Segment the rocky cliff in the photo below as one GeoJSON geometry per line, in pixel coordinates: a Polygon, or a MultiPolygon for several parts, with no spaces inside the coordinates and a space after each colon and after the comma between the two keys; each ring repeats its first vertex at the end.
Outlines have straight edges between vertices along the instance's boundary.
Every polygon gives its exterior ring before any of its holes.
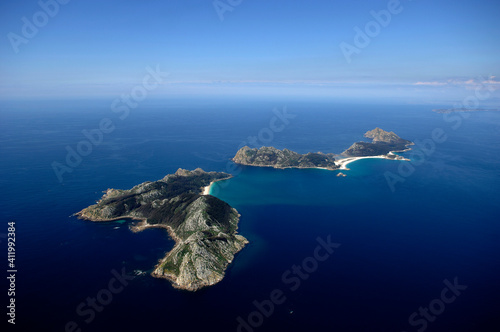
{"type": "Polygon", "coordinates": [[[206,286],[213,285],[221,280],[228,265],[234,259],[234,255],[248,243],[247,239],[237,233],[239,215],[237,211],[226,203],[215,197],[201,195],[201,188],[208,185],[213,181],[229,178],[230,174],[214,172],[205,172],[200,169],[190,171],[179,169],[175,174],[171,174],[159,181],[142,183],[129,190],[109,189],[97,203],[84,209],[76,214],[80,218],[95,221],[107,221],[125,218],[130,218],[142,221],[130,229],[137,231],[153,227],[165,228],[176,242],[174,248],[161,259],[151,275],[169,279],[176,288],[194,291],[206,286]]]}
{"type": "Polygon", "coordinates": [[[325,154],[320,152],[314,153],[301,154],[287,149],[280,150],[273,147],[250,148],[247,145],[238,151],[232,160],[236,163],[244,165],[259,166],[267,166],[277,168],[286,168],[290,167],[301,168],[314,168],[319,167],[331,169],[337,169],[338,167],[335,163],[335,159],[333,154],[325,154]]]}

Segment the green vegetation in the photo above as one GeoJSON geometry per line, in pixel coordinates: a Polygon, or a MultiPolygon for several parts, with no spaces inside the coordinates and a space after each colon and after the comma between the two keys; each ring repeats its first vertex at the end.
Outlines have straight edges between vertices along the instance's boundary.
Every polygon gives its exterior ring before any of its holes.
{"type": "Polygon", "coordinates": [[[166,227],[177,243],[175,247],[171,250],[153,272],[153,276],[171,279],[175,287],[193,291],[215,283],[222,279],[225,269],[236,253],[249,242],[236,232],[239,218],[238,212],[221,199],[208,195],[201,195],[202,188],[217,180],[229,178],[229,173],[205,172],[200,169],[189,171],[180,169],[174,174],[168,175],[160,181],[142,183],[129,190],[119,190],[109,189],[99,202],[77,213],[80,218],[98,221],[104,221],[127,217],[146,221],[138,230],[150,227],[166,227]]]}
{"type": "Polygon", "coordinates": [[[262,147],[259,149],[252,149],[246,146],[238,151],[233,159],[234,162],[239,164],[255,166],[269,166],[277,168],[297,167],[298,168],[309,168],[322,167],[332,169],[338,168],[335,164],[335,159],[333,154],[325,154],[320,152],[314,153],[308,153],[304,155],[298,153],[287,149],[280,150],[273,147],[262,147]]]}

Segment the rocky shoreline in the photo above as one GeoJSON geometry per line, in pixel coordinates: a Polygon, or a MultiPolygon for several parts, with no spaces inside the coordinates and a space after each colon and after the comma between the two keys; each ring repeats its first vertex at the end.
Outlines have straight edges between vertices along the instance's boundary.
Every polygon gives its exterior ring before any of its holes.
{"type": "MultiPolygon", "coordinates": [[[[108,189],[97,203],[86,208],[75,214],[78,218],[99,222],[113,221],[126,218],[139,221],[130,227],[132,232],[137,233],[149,228],[164,228],[175,242],[174,246],[158,263],[151,274],[153,277],[168,279],[175,288],[192,291],[216,284],[223,279],[228,265],[234,260],[234,256],[250,242],[237,233],[240,214],[227,203],[209,194],[211,185],[218,181],[232,178],[230,174],[218,172],[206,172],[199,168],[193,171],[180,169],[158,181],[141,183],[128,190],[108,189]]],[[[335,160],[336,154],[319,152],[302,154],[286,149],[280,150],[273,147],[250,148],[246,146],[240,149],[232,160],[241,165],[264,167],[309,169],[314,168],[330,170],[347,170],[346,165],[359,159],[372,158],[382,158],[394,160],[409,160],[394,154],[395,150],[405,150],[414,143],[400,138],[395,134],[377,128],[366,133],[365,137],[372,138],[373,143],[357,142],[341,154],[347,158],[335,160]],[[381,150],[385,153],[377,155],[381,150]]],[[[339,172],[336,176],[345,177],[344,173],[339,172]]]]}
{"type": "Polygon", "coordinates": [[[161,228],[166,229],[171,238],[175,241],[175,245],[158,263],[151,274],[154,277],[168,279],[175,288],[192,291],[216,284],[223,279],[228,265],[234,260],[234,256],[249,243],[247,239],[237,233],[238,224],[240,215],[236,210],[217,198],[209,195],[201,195],[201,188],[213,182],[231,177],[228,173],[206,172],[200,169],[189,171],[179,169],[175,174],[168,175],[162,180],[140,184],[129,190],[121,190],[109,189],[97,203],[75,214],[78,218],[99,222],[113,221],[125,218],[140,221],[129,228],[135,233],[150,228],[161,228]]]}
{"type": "Polygon", "coordinates": [[[346,165],[357,160],[368,158],[380,158],[394,160],[409,160],[401,156],[396,155],[395,152],[403,152],[412,149],[408,147],[415,143],[401,138],[394,133],[385,131],[379,128],[376,128],[365,133],[365,137],[372,139],[372,142],[357,142],[339,155],[319,152],[302,154],[286,149],[281,150],[271,147],[251,148],[247,146],[241,148],[231,160],[239,165],[262,167],[270,167],[278,169],[292,168],[307,169],[313,168],[331,170],[347,170],[346,165]],[[335,158],[342,155],[345,158],[339,159],[335,158]]]}

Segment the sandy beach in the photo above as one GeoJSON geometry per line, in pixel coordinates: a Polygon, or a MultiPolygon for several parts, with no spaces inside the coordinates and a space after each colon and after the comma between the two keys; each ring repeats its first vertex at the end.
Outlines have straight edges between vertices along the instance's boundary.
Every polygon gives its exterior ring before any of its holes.
{"type": "Polygon", "coordinates": [[[208,186],[204,187],[203,186],[202,195],[209,195],[210,191],[210,189],[212,185],[215,181],[212,181],[208,186]]]}
{"type": "MultiPolygon", "coordinates": [[[[354,157],[350,157],[342,159],[336,161],[336,164],[340,166],[339,170],[345,170],[349,169],[346,166],[350,163],[354,162],[361,159],[376,158],[382,159],[397,160],[403,160],[408,161],[410,160],[405,158],[401,159],[396,159],[390,158],[386,155],[381,155],[377,156],[372,156],[354,157]]],[[[393,154],[391,151],[389,154],[393,154]]]]}
{"type": "Polygon", "coordinates": [[[201,187],[201,195],[209,195],[210,193],[211,186],[216,182],[217,182],[229,179],[233,177],[234,176],[230,175],[228,177],[215,180],[209,183],[211,184],[207,185],[209,186],[201,187]]]}

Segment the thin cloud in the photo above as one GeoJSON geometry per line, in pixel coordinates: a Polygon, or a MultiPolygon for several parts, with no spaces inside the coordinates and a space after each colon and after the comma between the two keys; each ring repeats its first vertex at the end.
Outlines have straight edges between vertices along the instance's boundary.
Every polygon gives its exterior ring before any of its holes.
{"type": "Polygon", "coordinates": [[[440,82],[435,81],[431,82],[418,82],[414,83],[414,85],[421,86],[441,86],[448,85],[448,83],[446,82],[440,82]]]}
{"type": "Polygon", "coordinates": [[[477,87],[478,86],[494,86],[495,90],[500,85],[500,81],[497,80],[495,76],[490,76],[487,78],[481,77],[475,78],[459,79],[453,78],[455,79],[448,79],[445,81],[419,81],[412,84],[415,86],[442,86],[459,87],[463,87],[468,89],[477,87]]]}

